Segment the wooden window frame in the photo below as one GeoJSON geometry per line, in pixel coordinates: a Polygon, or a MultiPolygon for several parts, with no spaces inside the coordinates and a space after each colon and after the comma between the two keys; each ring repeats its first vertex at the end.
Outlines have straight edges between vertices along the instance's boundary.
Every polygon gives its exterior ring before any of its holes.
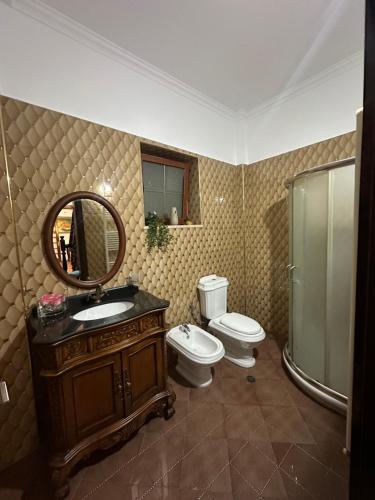
{"type": "Polygon", "coordinates": [[[183,181],[182,208],[182,217],[179,217],[179,225],[183,225],[185,220],[188,216],[189,202],[189,181],[190,163],[176,160],[162,156],[152,155],[145,153],[141,153],[142,168],[144,160],[151,163],[179,168],[184,169],[183,181]]]}

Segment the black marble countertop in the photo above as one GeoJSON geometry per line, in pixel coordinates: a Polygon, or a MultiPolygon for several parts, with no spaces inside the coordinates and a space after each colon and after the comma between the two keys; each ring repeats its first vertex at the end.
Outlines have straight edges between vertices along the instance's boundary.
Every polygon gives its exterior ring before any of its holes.
{"type": "Polygon", "coordinates": [[[42,321],[38,318],[36,305],[31,309],[27,318],[28,333],[32,344],[53,344],[58,343],[74,336],[78,336],[87,332],[135,318],[149,312],[156,310],[165,309],[169,306],[169,302],[165,300],[157,298],[149,293],[138,289],[132,286],[125,286],[104,290],[107,292],[99,304],[89,301],[87,293],[74,296],[67,297],[67,311],[62,315],[57,318],[42,321]],[[124,300],[134,303],[134,307],[120,314],[96,320],[85,321],[81,321],[73,319],[73,315],[82,310],[102,304],[113,302],[123,301],[124,300]]]}

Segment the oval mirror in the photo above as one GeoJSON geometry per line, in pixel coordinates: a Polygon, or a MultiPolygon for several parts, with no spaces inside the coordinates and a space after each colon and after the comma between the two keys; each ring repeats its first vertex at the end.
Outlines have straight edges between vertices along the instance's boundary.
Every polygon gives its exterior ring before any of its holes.
{"type": "Polygon", "coordinates": [[[113,206],[104,198],[99,195],[88,192],[76,192],[65,196],[53,205],[46,218],[43,229],[43,235],[45,254],[48,262],[58,277],[70,285],[80,288],[93,288],[110,280],[118,271],[122,263],[125,251],[126,241],[125,232],[120,216],[113,206]]]}

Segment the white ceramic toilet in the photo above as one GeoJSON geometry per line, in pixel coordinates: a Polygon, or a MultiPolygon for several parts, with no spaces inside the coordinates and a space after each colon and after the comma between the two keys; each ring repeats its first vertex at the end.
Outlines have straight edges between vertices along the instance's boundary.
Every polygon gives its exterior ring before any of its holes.
{"type": "Polygon", "coordinates": [[[227,313],[227,289],[229,285],[227,278],[214,275],[211,275],[200,278],[198,286],[200,297],[201,315],[210,320],[209,325],[210,330],[223,344],[225,351],[225,358],[242,367],[251,367],[255,365],[255,359],[253,355],[253,350],[265,337],[265,333],[261,325],[251,318],[235,312],[227,313]]]}
{"type": "Polygon", "coordinates": [[[195,325],[190,324],[186,325],[180,325],[172,329],[167,333],[166,338],[167,343],[178,352],[178,362],[175,370],[195,387],[207,387],[212,381],[211,367],[219,361],[224,355],[224,348],[222,342],[217,338],[195,325]]]}

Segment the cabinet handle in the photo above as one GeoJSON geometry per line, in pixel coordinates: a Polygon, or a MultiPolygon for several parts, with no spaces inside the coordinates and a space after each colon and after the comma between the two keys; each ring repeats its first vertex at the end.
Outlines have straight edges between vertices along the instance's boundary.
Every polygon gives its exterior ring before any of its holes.
{"type": "Polygon", "coordinates": [[[131,389],[132,385],[129,379],[128,373],[126,368],[124,372],[125,376],[125,384],[126,392],[129,393],[131,392],[131,389]]]}
{"type": "Polygon", "coordinates": [[[116,376],[116,384],[118,395],[121,398],[119,399],[123,399],[123,383],[122,385],[121,377],[119,373],[117,373],[116,376]]]}

